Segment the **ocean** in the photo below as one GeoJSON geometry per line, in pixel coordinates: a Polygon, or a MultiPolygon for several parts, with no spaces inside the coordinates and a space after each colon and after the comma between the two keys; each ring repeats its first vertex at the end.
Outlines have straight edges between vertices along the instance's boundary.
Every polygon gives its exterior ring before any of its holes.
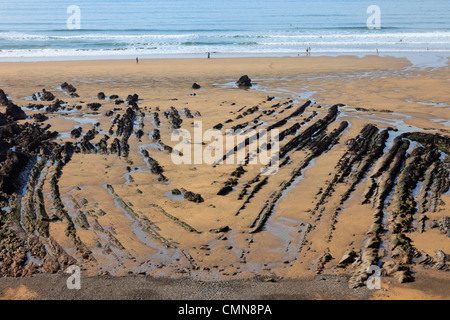
{"type": "Polygon", "coordinates": [[[381,53],[424,52],[450,52],[450,0],[419,1],[415,0],[373,0],[369,1],[329,0],[306,1],[300,0],[261,0],[257,1],[227,0],[141,0],[126,1],[106,0],[97,1],[79,0],[66,1],[55,0],[0,0],[0,60],[17,59],[58,59],[71,57],[82,58],[158,57],[183,56],[206,56],[208,51],[213,56],[304,55],[308,47],[315,54],[381,53]],[[377,5],[376,11],[367,9],[372,5],[377,5]]]}

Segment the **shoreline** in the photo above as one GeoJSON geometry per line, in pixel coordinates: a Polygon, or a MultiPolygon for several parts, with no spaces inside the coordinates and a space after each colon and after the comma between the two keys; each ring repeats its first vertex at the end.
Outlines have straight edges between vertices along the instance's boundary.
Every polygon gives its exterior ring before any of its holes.
{"type": "MultiPolygon", "coordinates": [[[[258,59],[263,58],[291,58],[324,57],[340,57],[351,56],[361,58],[372,56],[377,56],[387,58],[405,58],[409,60],[413,66],[424,68],[434,68],[447,66],[450,60],[450,51],[425,50],[423,51],[406,51],[402,52],[398,51],[386,52],[325,52],[313,52],[308,55],[303,51],[286,53],[281,52],[265,53],[233,53],[211,52],[211,59],[247,59],[254,58],[258,59]]],[[[137,56],[140,61],[147,60],[170,60],[174,59],[179,60],[202,59],[207,59],[207,52],[203,53],[167,54],[123,55],[108,55],[102,56],[96,55],[88,56],[69,56],[37,57],[28,57],[0,58],[0,63],[42,62],[60,62],[64,61],[68,62],[85,61],[119,61],[130,60],[135,61],[137,56]]]]}

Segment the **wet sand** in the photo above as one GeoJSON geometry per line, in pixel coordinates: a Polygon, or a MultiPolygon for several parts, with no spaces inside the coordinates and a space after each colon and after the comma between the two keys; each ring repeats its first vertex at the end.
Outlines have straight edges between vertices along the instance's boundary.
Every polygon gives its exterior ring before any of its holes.
{"type": "MultiPolygon", "coordinates": [[[[91,141],[95,152],[75,151],[63,166],[57,182],[68,218],[49,223],[49,236],[38,235],[47,251],[60,261],[59,274],[66,266],[50,244],[54,241],[82,267],[83,277],[89,277],[86,283],[110,281],[112,286],[120,287],[130,278],[129,291],[115,298],[135,297],[133,284],[148,282],[147,277],[167,278],[171,292],[166,295],[142,294],[143,298],[185,298],[177,293],[173,278],[185,278],[183,286],[189,291],[195,281],[207,281],[208,286],[219,285],[214,281],[253,282],[254,276],[284,280],[274,283],[256,282],[261,294],[240,293],[239,297],[257,299],[273,288],[270,298],[280,297],[305,299],[327,298],[326,290],[314,290],[322,280],[308,280],[308,293],[289,294],[289,286],[296,281],[318,277],[346,277],[328,286],[330,298],[429,298],[448,299],[450,293],[441,290],[441,286],[449,288],[448,261],[437,271],[435,265],[437,251],[450,252],[448,236],[429,223],[450,215],[450,196],[447,190],[435,193],[436,205],[426,202],[422,211],[414,213],[407,229],[395,230],[390,214],[397,211],[395,195],[404,191],[392,185],[389,198],[381,199],[376,193],[368,203],[363,203],[372,176],[385,158],[396,137],[409,132],[421,132],[450,137],[450,93],[447,89],[449,76],[448,66],[439,68],[415,68],[405,59],[371,56],[363,57],[329,57],[205,59],[161,59],[133,61],[97,61],[2,63],[0,86],[15,104],[26,107],[29,103],[49,105],[53,102],[32,101],[30,97],[44,88],[68,104],[56,112],[24,108],[26,114],[44,113],[49,119],[43,122],[59,133],[56,143],[71,142],[77,146],[90,129],[95,128],[95,136],[91,141]],[[239,165],[174,164],[163,144],[173,147],[177,144],[169,139],[174,127],[170,112],[177,109],[183,129],[193,130],[194,121],[201,121],[204,131],[222,123],[224,130],[236,126],[265,128],[284,119],[280,132],[298,123],[299,127],[281,142],[281,147],[316,125],[320,134],[299,139],[308,143],[299,150],[288,150],[286,163],[259,188],[254,188],[265,178],[258,175],[262,165],[244,165],[244,173],[238,177],[232,174],[239,165]],[[125,100],[129,95],[138,94],[128,145],[130,153],[125,157],[111,151],[113,139],[124,140],[112,119],[128,110],[127,102],[116,105],[114,99],[98,100],[98,92],[125,100]],[[350,289],[369,257],[383,267],[382,290],[370,291],[364,288],[350,289]],[[384,129],[389,129],[384,150],[373,159],[368,158],[374,145],[361,143],[362,154],[350,147],[368,123],[377,126],[366,141],[375,141],[384,129]],[[176,188],[200,194],[204,200],[201,204],[168,195],[176,188]],[[393,236],[410,239],[404,254],[394,255],[393,236]],[[373,231],[375,201],[382,201],[384,216],[379,223],[382,227],[373,231]],[[247,89],[237,88],[234,82],[245,73],[252,79],[253,86],[247,89]],[[154,173],[144,150],[163,168],[164,182],[154,173]],[[232,191],[224,196],[216,194],[230,178],[237,179],[232,191]],[[59,87],[65,81],[77,88],[78,97],[71,97],[59,87]],[[341,258],[349,249],[357,253],[351,263],[339,265],[341,258]],[[110,137],[107,142],[107,152],[100,152],[97,145],[106,135],[110,137]],[[375,251],[366,245],[374,235],[380,243],[375,251]],[[79,127],[83,128],[81,138],[71,138],[70,131],[79,127]],[[424,215],[428,216],[424,228],[419,233],[418,220],[424,215]],[[413,282],[397,283],[405,270],[413,282]],[[349,173],[343,174],[344,159],[354,159],[348,166],[349,173]],[[67,235],[68,220],[74,223],[73,237],[67,235]],[[102,103],[97,112],[89,108],[88,103],[102,103]],[[160,129],[161,141],[152,138],[155,129],[160,129]],[[419,263],[426,255],[433,257],[433,262],[419,263]],[[339,103],[337,116],[330,115],[333,106],[339,103]],[[362,175],[349,191],[357,171],[362,175]],[[435,287],[425,286],[423,279],[431,279],[435,287]],[[306,105],[300,115],[290,116],[294,111],[306,105]],[[194,82],[201,84],[201,89],[191,89],[194,82]],[[135,135],[140,128],[144,134],[139,138],[135,135]],[[365,161],[373,161],[363,172],[365,161]],[[330,123],[321,124],[328,114],[330,123]],[[327,141],[328,147],[324,149],[320,141],[327,141]],[[333,141],[333,129],[337,135],[333,141]]],[[[29,298],[58,298],[57,294],[39,288],[42,279],[60,279],[63,275],[39,275],[34,279],[1,279],[4,296],[15,297],[5,289],[18,281],[31,291],[29,298]]],[[[57,162],[44,167],[41,176],[44,204],[49,214],[56,210],[50,182],[57,169],[57,162]]],[[[419,188],[427,173],[421,166],[421,172],[414,186],[415,208],[421,203],[419,188]]],[[[442,166],[448,180],[448,157],[441,147],[436,167],[442,166]]],[[[43,266],[43,258],[34,260],[37,273],[47,272],[43,266]]],[[[422,194],[433,197],[433,182],[422,194]]],[[[68,293],[63,298],[77,298],[76,294],[68,293]]],[[[405,151],[410,155],[417,142],[405,151]]],[[[93,294],[87,288],[82,297],[93,294]]],[[[34,120],[18,120],[22,124],[34,120]]]]}

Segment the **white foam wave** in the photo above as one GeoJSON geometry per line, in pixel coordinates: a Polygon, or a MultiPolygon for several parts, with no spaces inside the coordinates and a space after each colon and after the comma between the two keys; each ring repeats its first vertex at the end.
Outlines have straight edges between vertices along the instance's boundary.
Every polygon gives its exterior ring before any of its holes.
{"type": "Polygon", "coordinates": [[[401,39],[405,40],[412,39],[438,39],[442,41],[444,39],[450,39],[450,32],[425,32],[403,33],[405,32],[387,33],[374,31],[374,33],[368,30],[363,32],[329,32],[321,31],[309,33],[289,35],[290,34],[273,34],[263,35],[255,33],[243,33],[239,34],[229,33],[214,33],[206,32],[202,33],[174,34],[142,34],[138,35],[128,34],[123,35],[117,34],[93,34],[55,35],[33,34],[17,32],[0,32],[0,40],[18,41],[37,40],[131,40],[166,39],[173,39],[196,38],[202,37],[211,38],[239,38],[272,39],[365,39],[401,39]]]}
{"type": "Polygon", "coordinates": [[[58,36],[52,35],[48,35],[32,34],[13,32],[0,32],[0,40],[18,41],[39,40],[137,40],[160,39],[171,39],[194,38],[198,37],[198,34],[156,34],[134,35],[123,35],[101,34],[93,34],[71,35],[58,36]]]}
{"type": "Polygon", "coordinates": [[[301,34],[293,35],[275,34],[264,36],[266,38],[277,38],[300,39],[312,39],[321,38],[325,39],[342,38],[381,38],[386,39],[390,38],[399,39],[422,38],[435,38],[439,39],[446,38],[450,38],[450,32],[422,32],[406,33],[404,32],[388,33],[366,30],[368,31],[355,33],[339,32],[335,32],[329,33],[319,32],[312,34],[301,34]]]}
{"type": "Polygon", "coordinates": [[[359,53],[372,52],[378,49],[382,52],[450,52],[450,32],[394,33],[350,32],[333,33],[323,33],[290,35],[279,33],[264,35],[253,33],[219,32],[175,34],[150,34],[134,35],[84,34],[44,35],[15,32],[0,32],[0,59],[17,58],[35,58],[48,59],[62,57],[117,57],[134,55],[195,54],[202,54],[206,52],[215,52],[239,54],[294,53],[306,46],[312,46],[315,53],[339,52],[346,53],[359,53]],[[86,40],[84,48],[77,45],[78,42],[73,40],[86,40]],[[10,40],[13,44],[8,43],[2,50],[2,40],[10,40]],[[120,43],[106,43],[101,40],[112,40],[120,43]],[[51,40],[61,40],[57,44],[58,49],[51,40]],[[32,40],[43,41],[44,45],[36,43],[32,40]],[[192,37],[197,40],[191,42],[192,37]],[[230,42],[227,38],[233,38],[230,42]]]}

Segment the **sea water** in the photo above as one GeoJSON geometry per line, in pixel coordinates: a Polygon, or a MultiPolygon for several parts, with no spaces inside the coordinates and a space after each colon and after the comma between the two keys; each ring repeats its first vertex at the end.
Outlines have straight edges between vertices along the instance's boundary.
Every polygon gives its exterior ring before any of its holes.
{"type": "Polygon", "coordinates": [[[450,0],[395,0],[358,1],[354,0],[318,0],[314,1],[292,0],[138,0],[127,1],[105,0],[94,1],[84,0],[0,0],[0,60],[8,60],[22,58],[34,60],[51,60],[67,58],[96,58],[192,56],[206,57],[208,52],[214,56],[304,55],[310,46],[312,54],[382,53],[422,52],[450,52],[450,0]],[[373,14],[367,9],[374,4],[379,8],[380,29],[369,28],[367,22],[373,14]],[[72,5],[78,8],[79,16],[75,16],[77,24],[73,30],[73,11],[68,10],[72,5]]]}

